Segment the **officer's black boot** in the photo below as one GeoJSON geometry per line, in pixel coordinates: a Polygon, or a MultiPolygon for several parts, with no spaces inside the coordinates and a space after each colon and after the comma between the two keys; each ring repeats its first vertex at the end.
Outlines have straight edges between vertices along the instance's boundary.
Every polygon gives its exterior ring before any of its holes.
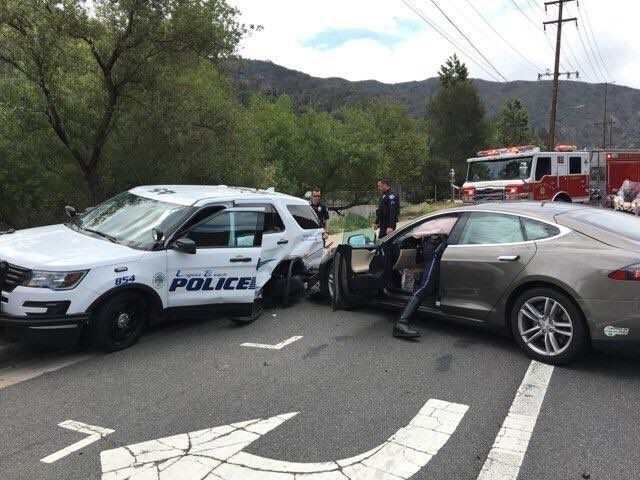
{"type": "Polygon", "coordinates": [[[416,338],[420,336],[419,332],[411,327],[411,318],[417,310],[421,303],[422,299],[417,296],[412,296],[408,303],[405,307],[399,319],[394,323],[393,332],[393,337],[404,338],[416,338]]]}

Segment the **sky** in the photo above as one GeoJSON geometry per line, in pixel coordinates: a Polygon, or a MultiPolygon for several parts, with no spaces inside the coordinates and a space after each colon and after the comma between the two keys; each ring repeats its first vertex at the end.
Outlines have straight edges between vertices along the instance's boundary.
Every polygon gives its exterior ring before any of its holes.
{"type": "MultiPolygon", "coordinates": [[[[545,14],[543,0],[227,0],[241,11],[241,21],[248,24],[260,24],[264,29],[244,38],[239,53],[246,58],[266,60],[319,77],[341,77],[352,81],[373,79],[388,83],[418,80],[436,76],[439,67],[447,57],[455,52],[468,65],[471,77],[492,80],[537,80],[538,73],[553,69],[556,27],[550,24],[543,32],[542,22],[557,19],[557,6],[550,6],[545,14]],[[467,38],[463,37],[437,8],[440,7],[467,38]],[[434,26],[450,38],[457,46],[452,45],[435,30],[434,26]],[[430,26],[418,13],[431,22],[430,26]],[[411,4],[417,13],[403,2],[411,4]]],[[[564,17],[578,17],[578,28],[572,23],[563,24],[561,71],[580,71],[580,80],[594,83],[611,82],[640,89],[640,37],[639,33],[640,3],[636,0],[580,0],[578,7],[575,1],[565,4],[564,17]]]]}

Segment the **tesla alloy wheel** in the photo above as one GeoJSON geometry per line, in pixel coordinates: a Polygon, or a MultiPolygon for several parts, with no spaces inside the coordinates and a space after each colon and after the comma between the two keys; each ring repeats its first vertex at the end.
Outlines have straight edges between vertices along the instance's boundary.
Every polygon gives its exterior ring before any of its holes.
{"type": "Polygon", "coordinates": [[[516,301],[511,312],[511,325],[514,336],[519,345],[530,357],[543,362],[557,365],[570,363],[585,352],[587,344],[587,336],[584,318],[581,312],[569,298],[562,293],[550,288],[536,288],[524,292],[516,301]]]}

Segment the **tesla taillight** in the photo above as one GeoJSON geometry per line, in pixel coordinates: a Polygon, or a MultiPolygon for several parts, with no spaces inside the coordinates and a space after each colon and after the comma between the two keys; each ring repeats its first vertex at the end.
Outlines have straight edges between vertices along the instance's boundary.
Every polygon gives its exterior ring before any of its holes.
{"type": "Polygon", "coordinates": [[[609,278],[617,280],[636,281],[640,281],[640,264],[634,264],[612,272],[608,274],[609,278]]]}

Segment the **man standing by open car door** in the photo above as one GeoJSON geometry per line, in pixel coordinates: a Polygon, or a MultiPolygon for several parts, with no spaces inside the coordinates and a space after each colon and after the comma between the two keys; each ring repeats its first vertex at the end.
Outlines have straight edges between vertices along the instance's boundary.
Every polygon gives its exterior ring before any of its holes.
{"type": "Polygon", "coordinates": [[[418,338],[421,334],[411,326],[413,316],[423,302],[432,302],[434,307],[439,293],[440,261],[447,245],[448,237],[457,221],[457,217],[444,217],[430,222],[425,223],[423,227],[419,227],[411,234],[415,238],[422,239],[422,246],[416,261],[421,261],[425,267],[418,286],[413,292],[399,319],[394,323],[393,336],[400,338],[418,338]]]}
{"type": "Polygon", "coordinates": [[[389,180],[381,179],[377,184],[377,188],[381,195],[376,212],[375,230],[379,228],[379,239],[391,234],[396,228],[400,209],[400,200],[398,194],[392,190],[389,180]]]}

